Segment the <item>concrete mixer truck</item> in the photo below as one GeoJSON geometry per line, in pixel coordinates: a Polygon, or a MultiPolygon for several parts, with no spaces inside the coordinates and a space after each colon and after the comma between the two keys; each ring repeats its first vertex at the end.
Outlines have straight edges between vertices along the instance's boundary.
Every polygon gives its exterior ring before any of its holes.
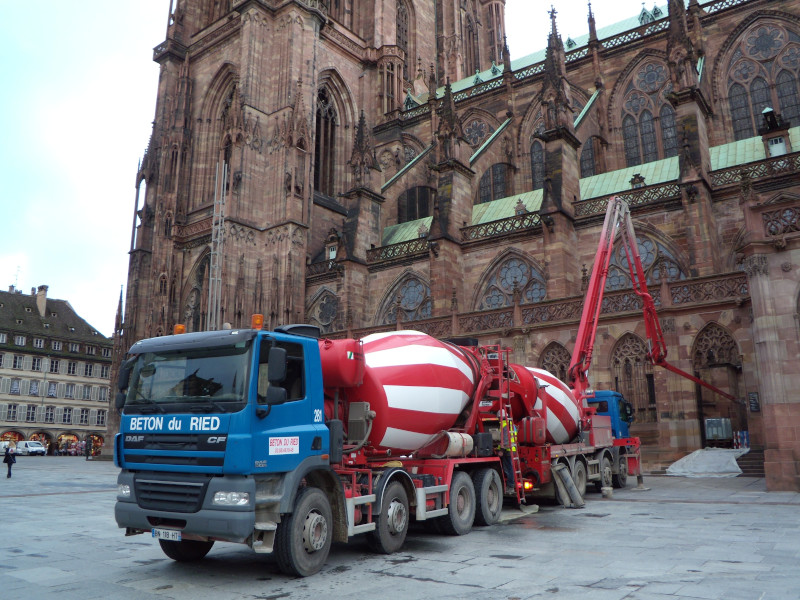
{"type": "Polygon", "coordinates": [[[375,552],[392,553],[402,547],[411,520],[428,521],[441,533],[461,535],[474,526],[496,523],[506,497],[523,503],[530,492],[553,484],[553,473],[564,470],[572,491],[564,489],[561,497],[579,499],[588,480],[611,485],[612,430],[610,420],[577,401],[568,386],[546,371],[508,363],[507,350],[468,339],[441,341],[416,331],[397,331],[344,340],[320,339],[318,329],[301,324],[263,331],[256,316],[253,328],[178,334],[135,342],[120,370],[117,405],[121,412],[121,429],[115,440],[115,462],[120,469],[115,518],[128,535],[146,533],[156,538],[167,556],[178,561],[200,560],[217,540],[244,543],[258,552],[273,553],[285,573],[308,576],[322,568],[333,541],[344,541],[362,532],[375,552]],[[502,442],[504,425],[516,431],[517,440],[502,442]]]}

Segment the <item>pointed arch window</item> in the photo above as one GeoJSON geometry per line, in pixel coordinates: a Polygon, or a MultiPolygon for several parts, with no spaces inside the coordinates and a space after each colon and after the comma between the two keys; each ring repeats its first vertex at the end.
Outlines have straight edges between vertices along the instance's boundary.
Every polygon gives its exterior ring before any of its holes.
{"type": "Polygon", "coordinates": [[[729,103],[732,117],[735,140],[745,139],[753,136],[753,130],[751,118],[749,112],[749,105],[747,97],[747,92],[742,85],[736,83],[731,86],[729,93],[729,103]]]}
{"type": "Polygon", "coordinates": [[[492,167],[485,172],[479,183],[479,203],[483,203],[488,202],[506,197],[511,194],[511,170],[510,165],[503,163],[495,163],[492,167]]]}
{"type": "Polygon", "coordinates": [[[471,15],[467,15],[464,37],[465,41],[465,74],[469,76],[480,70],[478,32],[471,15]]]}
{"type": "MultiPolygon", "coordinates": [[[[686,272],[674,255],[665,245],[649,236],[637,232],[638,248],[647,285],[652,288],[658,285],[663,281],[671,282],[683,280],[687,278],[686,272]]],[[[605,291],[613,291],[632,288],[625,249],[621,246],[615,244],[616,249],[610,261],[605,291]]]]}
{"type": "Polygon", "coordinates": [[[493,61],[498,64],[502,61],[502,54],[504,41],[503,22],[503,6],[498,2],[494,2],[487,7],[488,13],[488,25],[489,61],[493,61]]]}
{"type": "Polygon", "coordinates": [[[625,334],[616,345],[611,358],[612,379],[614,389],[619,392],[634,405],[636,422],[657,422],[657,410],[653,369],[653,365],[647,357],[647,346],[639,337],[633,334],[625,334]]]}
{"type": "Polygon", "coordinates": [[[677,153],[675,119],[674,112],[665,97],[671,90],[671,84],[665,65],[657,61],[644,63],[634,74],[624,97],[622,113],[622,128],[626,165],[633,166],[673,156],[677,153]]]}
{"type": "Polygon", "coordinates": [[[545,164],[544,163],[544,148],[541,142],[537,140],[534,140],[531,146],[531,165],[533,190],[542,189],[544,185],[545,164]]]}
{"type": "Polygon", "coordinates": [[[750,89],[752,106],[753,108],[753,114],[757,124],[760,125],[760,118],[763,110],[771,104],[769,85],[763,78],[758,77],[753,80],[750,89]]]}
{"type": "Polygon", "coordinates": [[[325,195],[334,196],[334,183],[337,124],[337,113],[327,90],[323,88],[318,91],[316,113],[316,127],[314,169],[314,190],[325,195]]]}
{"type": "Polygon", "coordinates": [[[771,22],[767,19],[760,19],[741,34],[737,43],[730,48],[731,56],[727,76],[728,105],[735,141],[753,137],[764,124],[762,112],[768,106],[780,111],[782,117],[793,126],[800,124],[800,100],[798,96],[797,83],[800,76],[800,35],[795,31],[789,30],[783,23],[771,22]]]}
{"type": "Polygon", "coordinates": [[[668,103],[662,106],[660,113],[660,121],[662,138],[663,152],[665,158],[677,156],[678,151],[677,132],[675,116],[675,111],[668,103]]]}
{"type": "Polygon", "coordinates": [[[403,77],[406,81],[410,79],[410,65],[413,59],[410,55],[409,40],[409,10],[404,0],[397,0],[396,9],[397,13],[396,24],[396,42],[398,47],[404,51],[403,77]]]}
{"type": "Polygon", "coordinates": [[[435,189],[423,186],[417,186],[404,191],[400,196],[398,200],[398,223],[402,223],[422,218],[431,216],[431,209],[435,195],[435,189]]]}
{"type": "Polygon", "coordinates": [[[491,310],[513,305],[514,299],[514,294],[518,292],[520,304],[529,304],[541,302],[546,298],[546,282],[543,273],[532,264],[520,257],[513,256],[500,263],[491,273],[486,281],[479,297],[477,310],[491,310]]]}
{"type": "Polygon", "coordinates": [[[378,324],[389,324],[398,322],[406,322],[430,318],[432,311],[432,303],[430,285],[417,276],[409,275],[392,288],[384,301],[379,314],[378,324]]]}
{"type": "Polygon", "coordinates": [[[571,356],[564,346],[556,342],[551,342],[545,349],[542,354],[540,360],[540,367],[555,375],[563,381],[567,381],[567,374],[569,365],[571,361],[571,356]]]}
{"type": "Polygon", "coordinates": [[[626,163],[627,166],[634,166],[641,163],[638,132],[635,119],[628,114],[623,120],[623,135],[626,163]]]}
{"type": "Polygon", "coordinates": [[[793,125],[796,125],[800,116],[800,99],[798,96],[797,82],[795,76],[787,70],[782,70],[777,77],[777,92],[781,114],[785,121],[789,122],[793,125]]]}
{"type": "Polygon", "coordinates": [[[594,143],[594,137],[590,137],[583,143],[580,160],[581,177],[587,177],[595,175],[595,166],[594,143]]]}

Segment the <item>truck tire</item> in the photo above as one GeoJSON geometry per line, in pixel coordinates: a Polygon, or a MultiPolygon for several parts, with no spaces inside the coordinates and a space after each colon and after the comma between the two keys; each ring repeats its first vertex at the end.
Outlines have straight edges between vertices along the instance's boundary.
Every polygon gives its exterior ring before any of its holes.
{"type": "Polygon", "coordinates": [[[214,543],[213,541],[200,541],[192,540],[172,541],[159,539],[159,543],[164,554],[168,557],[178,562],[190,562],[197,561],[203,558],[207,555],[214,543]]]}
{"type": "Polygon", "coordinates": [[[611,487],[613,482],[612,480],[613,474],[611,461],[608,457],[604,455],[600,462],[600,474],[601,476],[600,480],[595,482],[595,487],[597,492],[601,492],[603,487],[611,487]]]}
{"type": "Polygon", "coordinates": [[[367,534],[367,543],[373,552],[381,554],[391,554],[399,550],[405,541],[409,524],[409,503],[406,490],[399,481],[393,481],[388,485],[383,494],[380,510],[377,520],[375,530],[367,534]]]}
{"type": "Polygon", "coordinates": [[[475,524],[483,526],[487,526],[495,524],[499,519],[503,504],[503,484],[497,471],[491,468],[486,468],[478,470],[474,473],[472,479],[475,492],[476,503],[475,524]]]}
{"type": "Polygon", "coordinates": [[[582,498],[585,498],[587,485],[587,475],[585,463],[581,459],[576,459],[575,462],[572,474],[572,478],[578,492],[582,498]]]}
{"type": "Polygon", "coordinates": [[[475,518],[476,507],[475,492],[472,480],[466,472],[459,471],[454,474],[450,489],[450,502],[447,515],[442,517],[439,523],[442,532],[448,535],[464,535],[470,532],[475,518]]]}
{"type": "Polygon", "coordinates": [[[628,470],[628,466],[627,455],[622,454],[619,458],[618,469],[618,473],[612,476],[612,483],[614,488],[623,488],[627,486],[628,470]]]}
{"type": "Polygon", "coordinates": [[[288,575],[309,576],[319,571],[326,561],[331,547],[333,530],[332,513],[328,498],[320,489],[313,487],[305,487],[299,493],[296,499],[293,513],[283,516],[276,533],[275,547],[277,563],[282,572],[288,575]]]}

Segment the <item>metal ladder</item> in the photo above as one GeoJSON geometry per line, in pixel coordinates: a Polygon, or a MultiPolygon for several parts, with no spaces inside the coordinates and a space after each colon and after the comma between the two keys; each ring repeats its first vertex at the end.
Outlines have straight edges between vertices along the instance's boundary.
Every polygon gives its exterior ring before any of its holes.
{"type": "MultiPolygon", "coordinates": [[[[509,435],[514,437],[511,446],[510,453],[514,475],[514,481],[512,482],[517,498],[519,504],[526,504],[525,496],[522,486],[522,480],[521,463],[519,458],[517,433],[509,430],[509,435]]],[[[503,409],[507,419],[511,420],[511,426],[514,427],[511,409],[510,399],[507,393],[503,399],[503,409]]]]}

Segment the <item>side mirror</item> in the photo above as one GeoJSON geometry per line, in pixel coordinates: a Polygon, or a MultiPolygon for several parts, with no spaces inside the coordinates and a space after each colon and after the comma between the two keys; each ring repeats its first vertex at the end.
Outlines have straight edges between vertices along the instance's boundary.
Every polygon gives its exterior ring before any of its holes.
{"type": "Polygon", "coordinates": [[[126,396],[125,392],[120,391],[116,393],[115,400],[115,405],[117,409],[117,410],[121,410],[125,404],[126,396]]]}
{"type": "Polygon", "coordinates": [[[117,385],[118,390],[121,392],[125,390],[128,386],[132,369],[138,357],[137,356],[133,356],[125,360],[121,365],[117,385]]]}
{"type": "Polygon", "coordinates": [[[286,349],[275,346],[270,348],[268,362],[268,379],[271,385],[281,384],[285,379],[287,372],[287,354],[286,349]]]}

